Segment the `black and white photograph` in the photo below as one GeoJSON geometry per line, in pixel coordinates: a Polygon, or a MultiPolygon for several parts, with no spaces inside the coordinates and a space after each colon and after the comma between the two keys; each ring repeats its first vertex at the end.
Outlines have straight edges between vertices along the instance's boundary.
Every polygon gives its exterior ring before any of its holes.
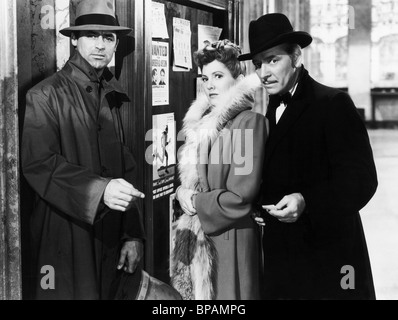
{"type": "Polygon", "coordinates": [[[146,317],[166,315],[177,317],[228,315],[252,319],[267,309],[262,301],[355,300],[398,300],[398,0],[0,0],[0,301],[73,300],[150,300],[151,304],[133,304],[146,317]]]}

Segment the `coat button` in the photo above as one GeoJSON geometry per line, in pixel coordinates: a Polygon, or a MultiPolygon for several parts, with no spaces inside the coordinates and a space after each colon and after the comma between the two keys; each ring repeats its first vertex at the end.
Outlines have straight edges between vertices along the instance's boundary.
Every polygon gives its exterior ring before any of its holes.
{"type": "Polygon", "coordinates": [[[107,170],[107,168],[103,166],[101,168],[103,174],[106,174],[107,170]]]}
{"type": "Polygon", "coordinates": [[[102,130],[102,126],[99,124],[98,123],[97,130],[100,131],[102,130]]]}
{"type": "Polygon", "coordinates": [[[93,89],[91,86],[88,86],[86,89],[87,92],[90,93],[94,90],[93,89]]]}

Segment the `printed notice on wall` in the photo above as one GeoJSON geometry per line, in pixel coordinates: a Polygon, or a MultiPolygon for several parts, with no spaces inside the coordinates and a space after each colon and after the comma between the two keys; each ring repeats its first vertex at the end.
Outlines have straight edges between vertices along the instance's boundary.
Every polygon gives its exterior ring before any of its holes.
{"type": "Polygon", "coordinates": [[[163,197],[172,193],[174,188],[174,182],[176,166],[176,133],[174,113],[166,113],[168,114],[153,115],[153,129],[152,136],[153,146],[152,150],[153,166],[153,199],[157,199],[163,197]]]}
{"type": "Polygon", "coordinates": [[[153,2],[152,3],[152,38],[156,38],[169,39],[165,15],[165,7],[163,3],[153,2]]]}
{"type": "Polygon", "coordinates": [[[169,105],[169,43],[167,42],[152,41],[152,106],[169,105]]]}
{"type": "Polygon", "coordinates": [[[174,59],[174,65],[181,68],[192,69],[191,39],[190,21],[188,20],[173,17],[173,25],[174,35],[173,39],[174,59]]]}
{"type": "Polygon", "coordinates": [[[205,25],[198,25],[198,50],[202,49],[207,45],[219,40],[222,30],[221,28],[205,25]]]}

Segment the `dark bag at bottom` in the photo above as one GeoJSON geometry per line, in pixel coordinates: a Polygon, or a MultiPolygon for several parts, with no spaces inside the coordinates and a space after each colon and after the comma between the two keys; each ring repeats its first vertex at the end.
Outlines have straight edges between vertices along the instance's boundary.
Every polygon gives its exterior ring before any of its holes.
{"type": "Polygon", "coordinates": [[[117,300],[182,300],[181,296],[174,288],[154,277],[150,276],[147,272],[140,268],[136,268],[138,269],[132,274],[120,271],[112,286],[112,299],[117,300]]]}

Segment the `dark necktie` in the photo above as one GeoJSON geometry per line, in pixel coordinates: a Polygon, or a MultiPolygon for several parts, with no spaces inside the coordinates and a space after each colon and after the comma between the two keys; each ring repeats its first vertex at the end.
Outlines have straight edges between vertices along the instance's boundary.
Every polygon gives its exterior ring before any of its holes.
{"type": "Polygon", "coordinates": [[[290,101],[291,101],[292,97],[291,93],[289,92],[286,93],[282,95],[278,95],[279,103],[279,105],[282,101],[286,107],[290,101]]]}
{"type": "Polygon", "coordinates": [[[272,125],[277,123],[276,122],[276,118],[275,117],[276,113],[276,109],[280,106],[282,102],[287,106],[291,100],[292,96],[290,92],[288,92],[282,95],[273,95],[269,97],[269,103],[266,115],[272,125]]]}

